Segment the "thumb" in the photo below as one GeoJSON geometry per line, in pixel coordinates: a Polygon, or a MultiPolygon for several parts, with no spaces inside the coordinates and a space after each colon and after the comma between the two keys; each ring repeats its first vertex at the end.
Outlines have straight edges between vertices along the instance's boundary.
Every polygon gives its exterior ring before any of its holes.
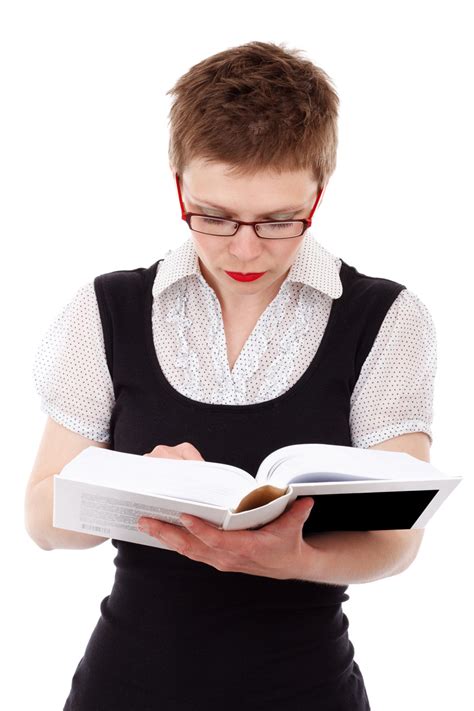
{"type": "Polygon", "coordinates": [[[311,497],[304,497],[301,499],[297,499],[294,503],[294,505],[299,503],[299,507],[297,513],[301,518],[303,524],[308,518],[314,505],[314,499],[311,497]]]}
{"type": "Polygon", "coordinates": [[[314,505],[314,500],[310,497],[304,497],[293,502],[293,507],[292,505],[291,511],[294,515],[294,521],[296,520],[297,525],[302,528],[309,517],[312,509],[314,505]]]}
{"type": "Polygon", "coordinates": [[[314,504],[314,500],[310,497],[302,497],[294,500],[288,509],[276,519],[268,524],[266,525],[267,530],[276,529],[287,529],[301,528],[309,516],[314,504]]]}
{"type": "Polygon", "coordinates": [[[301,497],[294,500],[291,505],[287,512],[291,518],[295,519],[299,519],[302,523],[306,521],[312,509],[314,504],[314,500],[310,497],[301,497]]]}

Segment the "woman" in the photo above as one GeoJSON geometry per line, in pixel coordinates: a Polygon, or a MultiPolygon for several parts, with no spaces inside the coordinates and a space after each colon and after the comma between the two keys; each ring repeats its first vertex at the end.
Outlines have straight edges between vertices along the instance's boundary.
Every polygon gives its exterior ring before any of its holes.
{"type": "MultiPolygon", "coordinates": [[[[436,337],[431,316],[419,298],[398,282],[362,274],[315,241],[307,230],[336,163],[338,98],[326,74],[296,53],[270,43],[251,42],[203,60],[177,81],[171,115],[170,166],[183,219],[191,230],[188,240],[149,267],[109,272],[84,285],[51,325],[37,353],[34,378],[49,420],[28,489],[28,529],[43,549],[91,547],[108,539],[51,528],[52,476],[84,447],[92,445],[149,456],[219,461],[238,466],[255,475],[261,459],[280,446],[310,442],[395,449],[429,460],[436,337]]],[[[304,496],[271,524],[254,531],[223,532],[192,516],[179,526],[144,517],[142,529],[167,545],[167,549],[112,540],[117,551],[114,587],[101,603],[101,615],[76,670],[64,711],[174,709],[311,709],[315,711],[366,711],[371,708],[342,607],[348,585],[395,574],[409,567],[421,542],[422,531],[335,532],[304,537],[310,499],[304,496]]]]}

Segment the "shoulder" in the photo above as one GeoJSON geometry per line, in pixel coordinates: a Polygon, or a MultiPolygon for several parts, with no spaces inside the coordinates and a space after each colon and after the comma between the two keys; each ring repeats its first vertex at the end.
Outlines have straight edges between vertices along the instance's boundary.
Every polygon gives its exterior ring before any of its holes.
{"type": "Polygon", "coordinates": [[[82,323],[88,320],[91,315],[96,313],[97,307],[93,281],[89,281],[80,285],[72,294],[54,315],[48,325],[48,331],[64,331],[74,324],[76,328],[82,323]]]}
{"type": "Polygon", "coordinates": [[[340,268],[341,278],[343,274],[348,284],[355,285],[368,289],[387,288],[393,288],[402,289],[406,288],[404,284],[393,279],[383,276],[379,276],[365,273],[359,270],[354,266],[341,259],[341,266],[340,268]]]}
{"type": "Polygon", "coordinates": [[[423,336],[436,340],[436,328],[433,316],[430,309],[425,302],[415,291],[405,288],[398,295],[387,314],[386,321],[399,331],[403,333],[417,335],[418,339],[423,336]]]}
{"type": "Polygon", "coordinates": [[[159,260],[158,260],[148,267],[139,267],[131,269],[125,269],[115,270],[99,274],[94,278],[92,283],[99,306],[102,308],[102,303],[107,302],[115,297],[122,298],[132,290],[144,292],[148,286],[151,286],[155,277],[159,260]]]}
{"type": "Polygon", "coordinates": [[[370,320],[384,315],[402,291],[406,290],[406,286],[402,283],[386,277],[371,275],[362,272],[342,260],[341,269],[341,279],[343,286],[342,298],[349,315],[353,312],[357,316],[365,312],[368,319],[370,320]]]}
{"type": "Polygon", "coordinates": [[[161,260],[157,260],[151,265],[147,267],[139,267],[127,269],[120,269],[98,274],[93,280],[94,285],[97,281],[101,281],[113,283],[118,283],[122,281],[128,281],[138,279],[148,274],[156,273],[158,265],[161,260]]]}

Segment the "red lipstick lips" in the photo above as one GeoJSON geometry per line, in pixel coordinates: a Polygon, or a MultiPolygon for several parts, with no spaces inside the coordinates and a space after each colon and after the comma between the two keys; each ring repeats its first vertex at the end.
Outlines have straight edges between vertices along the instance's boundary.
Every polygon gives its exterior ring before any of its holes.
{"type": "Polygon", "coordinates": [[[247,273],[245,274],[243,273],[226,271],[227,274],[234,279],[240,281],[253,281],[261,277],[261,276],[267,272],[257,273],[247,273]]]}

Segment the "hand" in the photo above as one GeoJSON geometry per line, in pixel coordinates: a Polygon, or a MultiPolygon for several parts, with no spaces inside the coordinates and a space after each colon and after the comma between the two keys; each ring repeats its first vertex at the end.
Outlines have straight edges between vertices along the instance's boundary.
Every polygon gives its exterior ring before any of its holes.
{"type": "Polygon", "coordinates": [[[190,442],[184,442],[175,446],[169,446],[162,444],[155,446],[153,450],[149,453],[144,454],[143,456],[162,457],[172,459],[179,459],[204,460],[199,451],[190,442]]]}
{"type": "MultiPolygon", "coordinates": [[[[163,542],[173,550],[193,560],[205,563],[223,572],[238,572],[278,579],[305,579],[306,562],[309,556],[314,557],[314,548],[305,542],[302,536],[302,529],[314,502],[311,497],[302,497],[293,501],[289,508],[275,520],[256,530],[224,531],[198,517],[182,514],[181,520],[185,528],[148,517],[141,517],[137,523],[147,525],[145,532],[163,542]]],[[[190,443],[183,443],[174,447],[159,445],[145,456],[159,456],[180,459],[203,459],[197,449],[190,443]]]]}

